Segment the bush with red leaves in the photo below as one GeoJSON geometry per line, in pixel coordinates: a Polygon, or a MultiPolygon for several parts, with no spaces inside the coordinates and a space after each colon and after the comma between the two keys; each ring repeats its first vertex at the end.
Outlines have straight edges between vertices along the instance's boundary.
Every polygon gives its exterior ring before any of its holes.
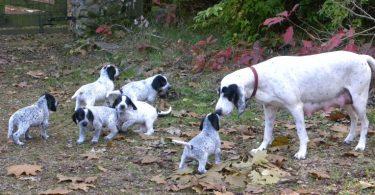
{"type": "Polygon", "coordinates": [[[111,27],[107,25],[100,25],[95,31],[97,34],[102,35],[108,36],[112,35],[111,27]]]}

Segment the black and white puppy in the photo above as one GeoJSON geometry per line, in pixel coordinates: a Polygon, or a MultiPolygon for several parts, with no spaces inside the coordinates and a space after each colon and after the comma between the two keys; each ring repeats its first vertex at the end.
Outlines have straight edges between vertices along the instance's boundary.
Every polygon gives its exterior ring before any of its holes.
{"type": "Polygon", "coordinates": [[[145,132],[146,135],[152,135],[154,131],[153,125],[158,116],[163,116],[167,115],[171,113],[172,109],[171,107],[166,111],[157,111],[157,109],[145,102],[134,100],[125,95],[122,95],[117,98],[114,103],[113,106],[117,111],[119,123],[122,123],[121,131],[125,131],[128,128],[134,124],[140,124],[140,132],[145,132]]]}
{"type": "Polygon", "coordinates": [[[219,128],[219,118],[218,114],[214,113],[210,113],[203,118],[200,127],[201,133],[196,136],[191,140],[187,142],[176,140],[171,140],[177,144],[181,144],[185,146],[183,152],[179,166],[179,169],[184,169],[186,166],[186,160],[190,159],[194,159],[198,161],[199,165],[198,169],[199,173],[207,173],[205,168],[208,158],[211,154],[215,154],[215,164],[219,164],[221,161],[221,142],[220,137],[218,132],[219,128]]]}
{"type": "Polygon", "coordinates": [[[158,74],[158,75],[153,76],[143,80],[131,82],[125,85],[120,89],[122,90],[116,90],[108,93],[107,96],[107,100],[110,105],[112,104],[117,97],[121,95],[125,95],[131,98],[132,100],[145,101],[151,104],[155,102],[157,96],[165,96],[171,88],[171,86],[168,82],[166,77],[162,75],[158,74]]]}
{"type": "Polygon", "coordinates": [[[39,98],[37,102],[30,106],[22,108],[17,111],[11,116],[9,120],[8,133],[8,139],[12,138],[14,143],[18,145],[23,145],[24,143],[19,140],[21,135],[25,134],[25,139],[27,140],[32,138],[29,133],[29,128],[37,126],[41,127],[41,135],[43,139],[47,139],[49,137],[47,131],[49,124],[49,111],[56,111],[58,103],[54,97],[50,94],[46,93],[39,98]],[[18,131],[14,132],[14,130],[16,127],[18,131]]]}
{"type": "Polygon", "coordinates": [[[105,102],[106,94],[114,90],[114,82],[115,78],[119,76],[119,71],[116,66],[115,66],[111,64],[106,64],[101,70],[99,79],[92,83],[87,84],[80,87],[71,98],[76,100],[76,104],[75,109],[76,110],[79,108],[87,106],[94,106],[96,101],[101,101],[105,102]]]}
{"type": "Polygon", "coordinates": [[[72,120],[79,126],[79,138],[77,141],[78,144],[82,144],[85,140],[85,135],[86,131],[94,131],[94,135],[91,142],[95,144],[97,143],[101,134],[102,129],[106,127],[110,130],[110,134],[105,137],[106,142],[114,138],[113,137],[117,135],[118,131],[117,124],[117,114],[115,109],[103,106],[91,106],[84,108],[78,108],[72,116],[72,120]]]}

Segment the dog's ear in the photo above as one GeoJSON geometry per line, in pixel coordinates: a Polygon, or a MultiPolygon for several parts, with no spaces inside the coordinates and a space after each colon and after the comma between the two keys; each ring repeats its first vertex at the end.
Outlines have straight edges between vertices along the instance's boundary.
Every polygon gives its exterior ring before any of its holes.
{"type": "Polygon", "coordinates": [[[113,66],[110,66],[106,68],[107,73],[109,78],[113,81],[115,80],[116,70],[117,69],[113,66]]]}
{"type": "Polygon", "coordinates": [[[208,119],[210,122],[213,128],[214,127],[218,132],[219,128],[219,118],[217,114],[213,114],[211,113],[208,117],[208,119]]]}
{"type": "Polygon", "coordinates": [[[238,110],[239,114],[241,114],[244,112],[246,105],[246,103],[244,93],[242,88],[238,87],[238,85],[236,84],[232,84],[227,87],[223,87],[222,92],[224,93],[224,97],[225,97],[235,105],[238,110]]]}
{"type": "Polygon", "coordinates": [[[50,95],[52,94],[46,93],[44,95],[46,100],[48,109],[52,111],[56,111],[57,108],[56,107],[57,104],[55,99],[54,96],[50,95]]]}
{"type": "Polygon", "coordinates": [[[77,124],[77,113],[78,115],[77,111],[75,111],[72,116],[72,119],[75,124],[77,124]]]}
{"type": "Polygon", "coordinates": [[[201,120],[200,127],[199,126],[200,130],[201,132],[203,130],[203,126],[205,118],[204,116],[201,120]]]}
{"type": "Polygon", "coordinates": [[[218,87],[217,92],[217,93],[220,97],[221,92],[220,87],[218,87]]]}
{"type": "Polygon", "coordinates": [[[76,125],[77,123],[85,118],[85,112],[83,108],[80,108],[76,110],[72,116],[72,120],[73,120],[76,125]]]}
{"type": "Polygon", "coordinates": [[[92,122],[94,121],[94,116],[91,110],[90,109],[86,109],[88,110],[87,115],[88,120],[92,122]]]}
{"type": "Polygon", "coordinates": [[[121,95],[117,97],[113,103],[112,108],[116,108],[116,107],[122,100],[122,96],[121,95]]]}
{"type": "Polygon", "coordinates": [[[126,101],[125,102],[128,106],[132,106],[134,110],[137,110],[137,108],[132,101],[127,95],[126,97],[126,101]]]}
{"type": "Polygon", "coordinates": [[[152,85],[152,88],[157,91],[159,91],[160,88],[164,87],[167,83],[166,79],[163,76],[159,75],[155,77],[151,85],[152,85]]]}

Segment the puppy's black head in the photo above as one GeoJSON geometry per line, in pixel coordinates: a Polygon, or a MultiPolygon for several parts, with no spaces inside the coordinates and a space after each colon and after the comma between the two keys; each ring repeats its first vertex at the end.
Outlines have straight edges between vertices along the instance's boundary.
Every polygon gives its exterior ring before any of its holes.
{"type": "Polygon", "coordinates": [[[238,107],[239,95],[240,97],[238,86],[236,84],[232,84],[227,87],[223,87],[221,91],[222,92],[224,97],[225,97],[231,102],[238,108],[238,107]]]}
{"type": "Polygon", "coordinates": [[[209,114],[205,117],[202,118],[200,126],[200,130],[203,130],[204,126],[205,119],[207,118],[207,119],[210,124],[215,130],[219,130],[219,115],[215,113],[211,113],[209,114]]]}
{"type": "Polygon", "coordinates": [[[85,112],[83,108],[80,108],[76,110],[72,116],[72,120],[73,120],[75,124],[77,124],[81,121],[85,119],[85,112]]]}
{"type": "Polygon", "coordinates": [[[44,94],[44,95],[46,99],[47,103],[47,105],[48,109],[52,111],[56,111],[58,103],[57,102],[55,98],[51,94],[47,93],[44,94]]]}
{"type": "Polygon", "coordinates": [[[167,83],[167,80],[165,79],[166,78],[160,75],[159,75],[155,77],[151,85],[152,85],[152,88],[157,91],[160,91],[162,87],[163,88],[167,83]]]}
{"type": "Polygon", "coordinates": [[[116,107],[122,100],[122,95],[121,95],[117,97],[113,103],[112,108],[116,108],[116,107]]]}
{"type": "Polygon", "coordinates": [[[106,69],[107,73],[109,78],[113,81],[115,80],[116,70],[116,68],[114,66],[110,65],[111,66],[107,66],[106,69]]]}

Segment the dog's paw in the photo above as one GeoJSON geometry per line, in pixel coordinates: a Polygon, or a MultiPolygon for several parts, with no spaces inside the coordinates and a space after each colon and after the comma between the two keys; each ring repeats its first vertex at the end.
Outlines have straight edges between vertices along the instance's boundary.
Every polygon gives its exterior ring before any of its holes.
{"type": "Polygon", "coordinates": [[[144,133],[144,134],[149,136],[153,134],[153,132],[148,132],[144,133]]]}
{"type": "Polygon", "coordinates": [[[103,138],[106,140],[104,141],[108,142],[112,140],[112,138],[107,136],[103,138]]]}
{"type": "Polygon", "coordinates": [[[354,139],[355,138],[348,135],[345,139],[344,142],[344,144],[348,144],[347,145],[351,144],[351,143],[354,139]]]}
{"type": "Polygon", "coordinates": [[[15,145],[23,146],[25,144],[23,142],[19,141],[13,143],[17,144],[15,145]]]}
{"type": "Polygon", "coordinates": [[[91,143],[92,145],[96,145],[98,142],[98,140],[92,140],[91,143]]]}
{"type": "Polygon", "coordinates": [[[47,140],[50,136],[46,134],[41,136],[43,137],[42,138],[45,140],[47,140]]]}
{"type": "Polygon", "coordinates": [[[198,169],[198,171],[200,174],[204,174],[208,171],[205,169],[198,169]]]}
{"type": "Polygon", "coordinates": [[[356,151],[364,151],[365,149],[365,144],[363,144],[359,143],[355,148],[356,151]]]}
{"type": "Polygon", "coordinates": [[[250,154],[255,154],[261,151],[263,151],[263,149],[259,148],[255,148],[257,149],[252,149],[250,152],[250,154]]]}
{"type": "Polygon", "coordinates": [[[76,144],[77,143],[79,145],[83,143],[85,141],[83,140],[77,140],[76,144]]]}
{"type": "Polygon", "coordinates": [[[298,151],[300,152],[297,152],[294,156],[296,159],[301,160],[306,158],[306,152],[298,151]]]}

